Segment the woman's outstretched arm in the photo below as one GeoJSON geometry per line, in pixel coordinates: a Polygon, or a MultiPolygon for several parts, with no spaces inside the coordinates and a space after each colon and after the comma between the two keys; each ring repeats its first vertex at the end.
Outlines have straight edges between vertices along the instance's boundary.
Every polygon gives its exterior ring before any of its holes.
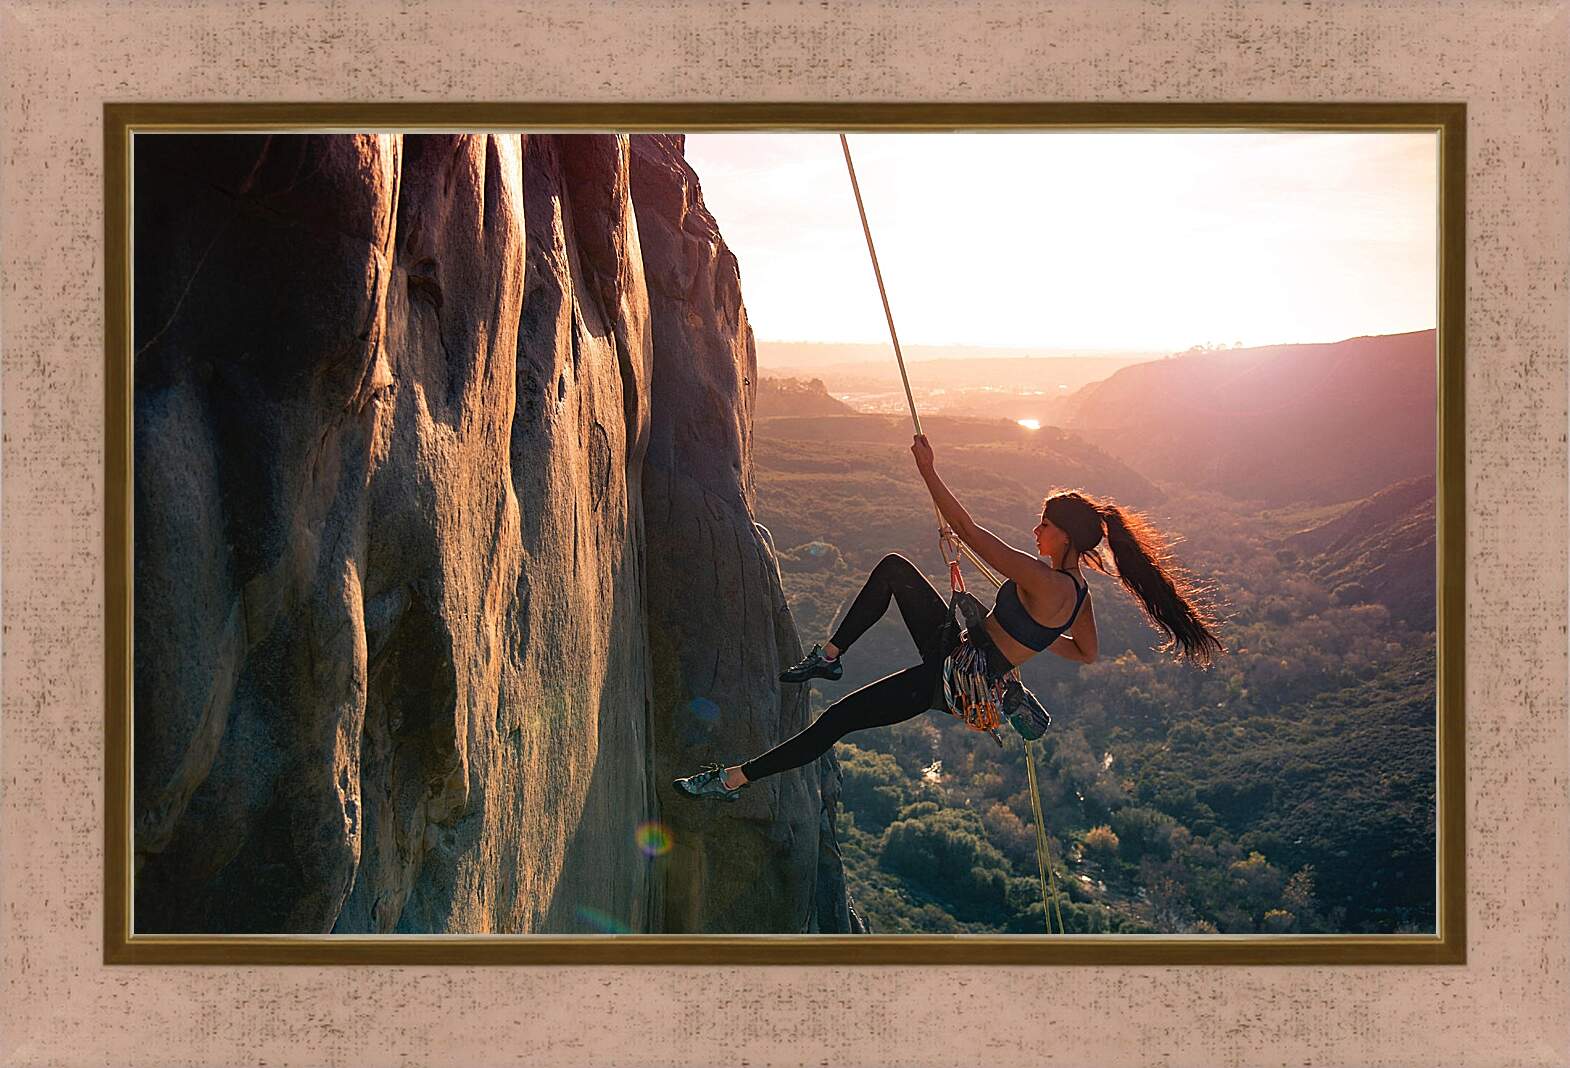
{"type": "Polygon", "coordinates": [[[919,470],[943,518],[960,538],[975,551],[987,564],[1018,583],[1036,589],[1042,588],[1048,569],[1039,559],[1014,548],[974,521],[934,470],[932,450],[924,435],[916,435],[912,449],[919,470]]]}

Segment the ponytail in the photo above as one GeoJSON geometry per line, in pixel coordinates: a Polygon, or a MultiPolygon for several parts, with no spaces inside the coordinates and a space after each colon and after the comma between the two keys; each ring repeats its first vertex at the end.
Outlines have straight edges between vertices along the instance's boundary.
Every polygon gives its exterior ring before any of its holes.
{"type": "MultiPolygon", "coordinates": [[[[1208,608],[1199,602],[1199,591],[1184,572],[1174,565],[1168,545],[1140,513],[1125,510],[1110,502],[1095,506],[1104,525],[1106,541],[1117,568],[1119,582],[1138,599],[1150,618],[1169,639],[1158,651],[1172,651],[1178,660],[1187,659],[1201,667],[1209,667],[1224,648],[1214,630],[1217,625],[1208,608]]],[[[1097,565],[1104,563],[1096,556],[1097,565]]]]}

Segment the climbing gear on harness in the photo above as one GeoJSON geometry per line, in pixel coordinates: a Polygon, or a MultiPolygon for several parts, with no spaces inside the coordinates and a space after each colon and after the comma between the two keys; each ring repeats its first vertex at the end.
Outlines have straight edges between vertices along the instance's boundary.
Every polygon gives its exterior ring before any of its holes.
{"type": "Polygon", "coordinates": [[[969,641],[965,641],[945,659],[943,667],[943,692],[947,711],[961,719],[969,729],[990,733],[1001,748],[1003,743],[998,731],[1002,718],[996,692],[999,687],[988,680],[985,654],[969,641]]]}
{"type": "Polygon", "coordinates": [[[821,644],[815,644],[812,649],[801,661],[780,673],[778,677],[781,682],[798,683],[817,677],[831,680],[839,680],[843,675],[843,666],[839,657],[831,661],[823,656],[821,644]]]}
{"type": "Polygon", "coordinates": [[[732,789],[724,785],[725,769],[722,764],[712,763],[704,766],[704,770],[690,776],[673,780],[673,786],[679,791],[689,796],[701,798],[712,797],[730,801],[739,800],[741,793],[751,783],[745,783],[740,787],[732,789]]]}
{"type": "Polygon", "coordinates": [[[997,729],[1004,717],[1026,741],[1041,737],[1051,722],[1051,716],[1037,697],[1023,683],[1016,668],[998,677],[988,658],[988,647],[996,648],[984,629],[985,607],[964,589],[964,581],[956,559],[950,561],[952,591],[948,626],[953,627],[956,612],[965,622],[957,649],[951,631],[946,627],[944,648],[954,650],[946,657],[943,668],[943,709],[963,720],[971,729],[989,732],[1002,745],[997,729]]]}
{"type": "Polygon", "coordinates": [[[972,635],[985,635],[984,622],[987,611],[984,605],[966,590],[955,547],[960,543],[946,524],[940,532],[940,544],[949,567],[951,591],[941,647],[948,651],[942,666],[942,709],[963,721],[969,729],[989,733],[1001,748],[1003,741],[998,732],[1002,719],[997,698],[1002,680],[994,678],[989,666],[987,652],[972,635]]]}
{"type": "Polygon", "coordinates": [[[951,568],[951,583],[958,582],[951,593],[942,646],[947,652],[942,665],[942,709],[963,721],[969,729],[989,733],[1001,748],[1003,743],[998,731],[1002,718],[998,701],[1001,683],[991,672],[986,649],[972,636],[984,634],[985,607],[964,588],[956,563],[951,568]]]}
{"type": "Polygon", "coordinates": [[[1016,668],[998,678],[988,656],[988,647],[993,645],[988,635],[984,642],[973,639],[972,635],[986,635],[981,622],[986,612],[978,600],[962,589],[953,592],[950,604],[950,622],[946,625],[942,648],[951,650],[945,658],[942,673],[942,709],[960,718],[971,729],[989,732],[1002,745],[997,729],[1004,717],[1026,741],[1040,738],[1051,724],[1051,716],[1040,700],[1023,683],[1016,668]],[[968,621],[955,646],[952,635],[953,617],[956,610],[968,621]]]}
{"type": "Polygon", "coordinates": [[[1051,715],[1041,702],[1015,674],[1005,680],[1000,701],[1001,710],[1018,733],[1027,741],[1033,741],[1043,736],[1052,723],[1051,715]]]}

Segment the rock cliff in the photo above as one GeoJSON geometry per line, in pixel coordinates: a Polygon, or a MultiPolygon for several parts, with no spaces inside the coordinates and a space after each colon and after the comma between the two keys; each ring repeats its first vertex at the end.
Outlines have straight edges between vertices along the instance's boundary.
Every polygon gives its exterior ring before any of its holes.
{"type": "Polygon", "coordinates": [[[136,931],[541,932],[849,929],[831,822],[837,786],[831,761],[765,786],[730,812],[679,809],[667,781],[716,742],[763,747],[805,723],[800,697],[772,681],[778,662],[798,648],[769,547],[751,523],[751,343],[733,260],[698,201],[677,139],[604,135],[138,136],[135,146],[134,925],[136,931]],[[766,888],[744,897],[712,872],[716,850],[751,859],[766,888]],[[716,704],[712,736],[700,739],[678,712],[701,697],[716,704]],[[723,598],[695,590],[697,575],[746,586],[723,598]]]}
{"type": "Polygon", "coordinates": [[[632,139],[632,189],[651,300],[654,345],[653,424],[644,477],[648,529],[651,645],[656,668],[655,768],[674,848],[662,868],[667,930],[699,932],[796,932],[849,930],[842,884],[832,901],[820,896],[820,864],[840,870],[832,818],[840,777],[830,752],[814,765],[764,778],[725,807],[693,802],[673,793],[668,781],[711,760],[737,764],[804,728],[810,719],[804,687],[778,685],[777,672],[802,656],[767,533],[755,524],[751,431],[757,384],[755,344],[741,298],[739,267],[702,200],[697,177],[682,157],[680,137],[661,135],[632,139]]]}

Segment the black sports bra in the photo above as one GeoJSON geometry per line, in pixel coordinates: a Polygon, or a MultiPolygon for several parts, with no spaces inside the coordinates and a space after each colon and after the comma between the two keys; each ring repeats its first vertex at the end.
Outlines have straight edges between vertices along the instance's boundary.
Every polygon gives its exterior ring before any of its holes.
{"type": "Polygon", "coordinates": [[[993,614],[1006,633],[1021,644],[1038,652],[1044,650],[1060,637],[1072,624],[1088,591],[1088,583],[1082,587],[1071,573],[1064,569],[1057,568],[1074,582],[1077,592],[1073,612],[1065,623],[1057,627],[1045,627],[1032,617],[1020,600],[1015,582],[1010,578],[998,590],[993,614]]]}

